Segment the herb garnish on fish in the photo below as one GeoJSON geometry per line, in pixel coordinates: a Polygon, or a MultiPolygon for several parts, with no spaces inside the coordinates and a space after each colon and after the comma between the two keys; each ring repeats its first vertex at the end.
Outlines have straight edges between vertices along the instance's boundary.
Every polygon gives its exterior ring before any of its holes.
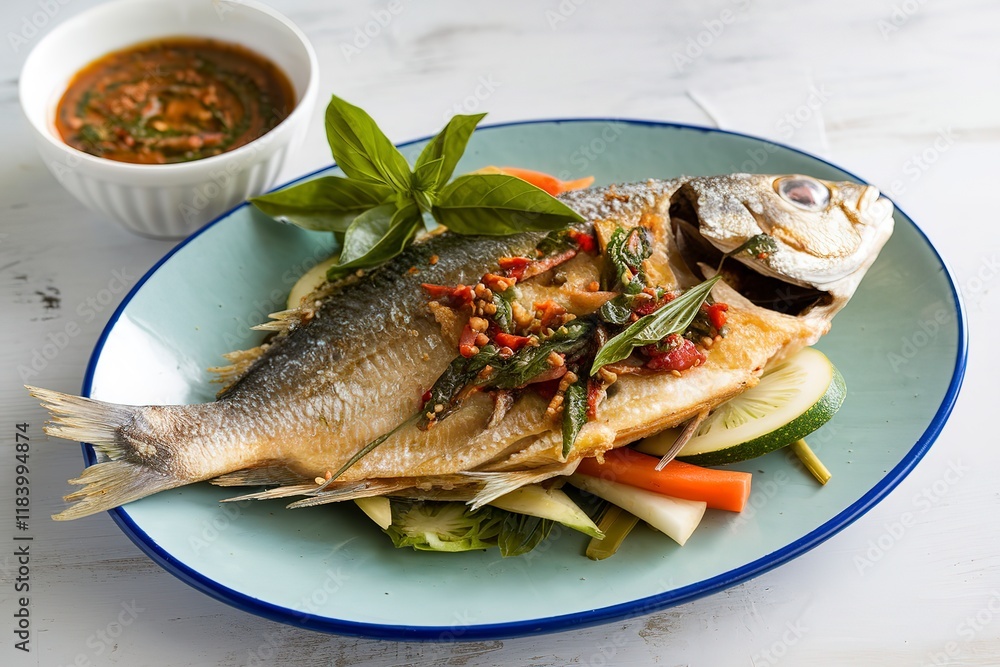
{"type": "Polygon", "coordinates": [[[357,270],[377,266],[400,254],[430,219],[458,234],[503,236],[528,231],[556,231],[583,219],[578,213],[543,190],[515,176],[499,173],[476,173],[450,179],[477,124],[486,114],[455,115],[440,133],[427,144],[411,170],[406,159],[365,111],[333,95],[326,111],[326,133],[334,159],[347,177],[326,176],[250,199],[251,203],[268,216],[311,230],[333,232],[342,243],[341,258],[328,269],[327,278],[333,281],[357,270]]]}

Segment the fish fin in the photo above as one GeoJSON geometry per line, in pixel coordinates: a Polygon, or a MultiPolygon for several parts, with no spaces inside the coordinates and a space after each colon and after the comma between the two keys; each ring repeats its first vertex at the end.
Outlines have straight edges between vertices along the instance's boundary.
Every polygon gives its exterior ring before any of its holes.
{"type": "Polygon", "coordinates": [[[306,308],[292,308],[272,313],[268,315],[270,321],[251,327],[252,330],[267,331],[273,331],[285,334],[311,317],[314,311],[306,308]]]}
{"type": "Polygon", "coordinates": [[[226,385],[217,393],[223,394],[231,387],[234,382],[244,375],[249,368],[266,352],[270,345],[266,343],[259,346],[245,350],[234,351],[221,355],[231,363],[224,366],[210,367],[206,370],[216,375],[212,380],[213,383],[220,383],[226,385]]]}
{"type": "Polygon", "coordinates": [[[30,394],[41,402],[42,406],[49,411],[51,419],[43,428],[44,432],[51,436],[90,443],[100,453],[113,460],[121,458],[129,447],[120,434],[120,429],[131,421],[140,407],[115,404],[82,397],[73,396],[59,392],[25,385],[30,394]]]}
{"type": "Polygon", "coordinates": [[[317,488],[316,483],[303,483],[278,487],[267,490],[224,499],[219,502],[237,502],[247,500],[267,500],[307,494],[317,488]]]}
{"type": "Polygon", "coordinates": [[[575,470],[579,463],[579,459],[565,464],[549,466],[528,471],[506,472],[467,472],[462,474],[472,479],[483,482],[483,487],[468,503],[474,511],[496,499],[525,485],[540,482],[555,476],[572,474],[575,470]]]}
{"type": "Polygon", "coordinates": [[[72,483],[84,486],[63,498],[67,501],[74,501],[76,503],[52,517],[56,521],[70,520],[107,510],[161,491],[187,484],[189,480],[179,479],[144,466],[126,461],[116,461],[112,460],[85,468],[79,478],[68,480],[72,483]]]}
{"type": "Polygon", "coordinates": [[[254,467],[230,472],[209,480],[214,485],[227,487],[234,486],[299,485],[312,482],[310,478],[293,470],[286,465],[276,462],[270,462],[254,467]]]}
{"type": "Polygon", "coordinates": [[[160,491],[184,485],[196,480],[158,470],[154,465],[161,462],[164,453],[150,442],[126,437],[122,430],[134,427],[137,418],[150,408],[116,404],[28,386],[28,391],[50,412],[50,420],[42,429],[49,436],[90,443],[98,453],[99,463],[84,469],[78,478],[68,481],[84,487],[66,496],[65,500],[78,502],[52,517],[56,520],[70,520],[107,510],[160,491]]]}
{"type": "Polygon", "coordinates": [[[289,504],[288,508],[293,509],[374,496],[384,495],[412,487],[415,482],[411,479],[401,478],[388,480],[371,480],[355,482],[347,482],[342,486],[334,488],[328,487],[324,490],[309,497],[289,504]]]}

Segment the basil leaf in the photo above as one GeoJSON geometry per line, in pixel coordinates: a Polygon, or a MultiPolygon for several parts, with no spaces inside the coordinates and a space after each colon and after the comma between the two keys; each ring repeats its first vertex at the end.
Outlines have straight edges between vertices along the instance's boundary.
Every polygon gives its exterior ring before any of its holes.
{"type": "Polygon", "coordinates": [[[627,294],[639,293],[648,282],[642,267],[642,262],[652,254],[652,239],[649,231],[643,227],[626,228],[618,227],[613,233],[606,250],[606,255],[615,271],[616,285],[622,287],[627,294]],[[626,276],[630,277],[626,283],[626,276]]]}
{"type": "Polygon", "coordinates": [[[422,430],[426,430],[431,422],[427,417],[427,412],[433,412],[436,405],[443,405],[443,411],[435,413],[434,420],[439,422],[458,409],[461,405],[458,396],[467,385],[474,380],[480,371],[486,366],[498,361],[498,348],[491,344],[483,347],[479,353],[470,358],[459,356],[454,359],[446,370],[435,382],[430,391],[430,397],[426,403],[417,426],[422,430]]]}
{"type": "Polygon", "coordinates": [[[285,189],[251,198],[250,202],[263,213],[278,220],[316,231],[346,231],[352,220],[365,211],[388,201],[393,197],[393,190],[386,186],[374,183],[353,180],[337,176],[325,176],[298,184],[285,189]]]}
{"type": "Polygon", "coordinates": [[[602,320],[612,324],[623,325],[628,322],[632,314],[632,301],[627,294],[619,294],[603,304],[598,311],[598,317],[602,320]]]}
{"type": "Polygon", "coordinates": [[[364,110],[349,103],[334,95],[326,111],[326,134],[336,163],[350,178],[389,185],[403,193],[411,188],[411,173],[406,159],[384,134],[373,120],[364,110]]]}
{"type": "Polygon", "coordinates": [[[497,309],[492,318],[496,325],[505,333],[512,333],[513,329],[513,322],[512,305],[518,295],[516,288],[512,286],[503,292],[499,293],[494,292],[492,302],[497,309]]]}
{"type": "Polygon", "coordinates": [[[417,164],[414,169],[413,184],[416,190],[424,192],[434,192],[439,184],[442,170],[444,163],[444,158],[439,158],[432,161],[426,162],[422,164],[417,164]]]}
{"type": "Polygon", "coordinates": [[[718,275],[690,289],[654,312],[639,319],[599,349],[592,365],[590,374],[594,375],[602,366],[619,361],[628,357],[634,348],[658,342],[671,333],[683,332],[691,324],[703,303],[720,277],[718,275]]]}
{"type": "Polygon", "coordinates": [[[563,408],[562,435],[562,458],[566,458],[571,450],[583,426],[587,421],[587,378],[582,378],[567,388],[564,395],[563,408]]]}
{"type": "Polygon", "coordinates": [[[470,137],[478,124],[486,114],[482,114],[453,116],[442,130],[425,147],[416,160],[414,172],[418,174],[425,165],[441,159],[441,164],[436,177],[425,186],[420,186],[425,189],[436,190],[450,180],[459,161],[464,153],[470,137]]]}
{"type": "Polygon", "coordinates": [[[383,263],[399,254],[416,234],[422,222],[419,210],[412,204],[400,209],[391,204],[383,204],[360,215],[352,222],[345,236],[340,262],[331,266],[327,273],[328,279],[332,280],[359,268],[365,268],[383,263]]]}
{"type": "MultiPolygon", "coordinates": [[[[502,558],[522,555],[531,551],[548,536],[554,525],[554,521],[533,516],[510,512],[504,512],[505,515],[501,524],[498,539],[498,544],[502,558]]],[[[502,511],[491,508],[495,512],[502,511]]]]}
{"type": "Polygon", "coordinates": [[[584,220],[579,214],[544,191],[518,178],[502,174],[471,174],[459,177],[440,190],[432,214],[439,223],[460,234],[505,235],[526,231],[547,231],[564,228],[570,224],[584,220]]]}
{"type": "Polygon", "coordinates": [[[548,357],[553,352],[565,354],[567,363],[585,351],[590,345],[595,325],[588,320],[576,319],[559,328],[554,335],[543,341],[537,347],[529,346],[523,347],[487,378],[479,382],[484,388],[513,389],[524,386],[550,368],[548,357]]]}

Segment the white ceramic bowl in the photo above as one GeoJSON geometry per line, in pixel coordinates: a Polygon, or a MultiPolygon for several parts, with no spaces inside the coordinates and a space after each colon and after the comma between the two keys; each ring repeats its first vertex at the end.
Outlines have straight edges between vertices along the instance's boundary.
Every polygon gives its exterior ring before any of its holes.
{"type": "Polygon", "coordinates": [[[38,148],[45,163],[59,182],[86,206],[110,216],[135,233],[156,237],[183,237],[250,196],[263,192],[274,183],[288,154],[302,144],[317,93],[318,67],[315,52],[302,32],[286,18],[266,6],[250,0],[118,0],[87,10],[53,29],[31,52],[21,72],[19,90],[22,107],[36,136],[38,148]],[[219,155],[183,163],[152,165],[118,162],[90,155],[64,144],[55,128],[56,107],[71,78],[80,68],[107,53],[148,40],[173,36],[206,37],[238,43],[267,57],[287,74],[295,90],[296,106],[287,118],[265,135],[241,147],[219,155]]]}

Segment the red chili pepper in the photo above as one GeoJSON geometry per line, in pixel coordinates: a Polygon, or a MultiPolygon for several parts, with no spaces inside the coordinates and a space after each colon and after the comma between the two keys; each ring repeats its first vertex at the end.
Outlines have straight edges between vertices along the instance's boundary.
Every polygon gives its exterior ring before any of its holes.
{"type": "Polygon", "coordinates": [[[597,248],[597,243],[595,238],[593,235],[573,229],[572,229],[567,232],[567,234],[578,246],[581,251],[592,254],[596,252],[597,248]]]}
{"type": "Polygon", "coordinates": [[[547,300],[543,302],[534,304],[535,309],[542,312],[540,319],[540,325],[543,329],[549,327],[557,317],[565,314],[566,310],[562,306],[551,300],[547,300]]]}
{"type": "Polygon", "coordinates": [[[726,313],[729,308],[728,304],[719,302],[707,306],[706,311],[711,324],[715,329],[719,330],[726,324],[727,318],[726,313]]]}
{"type": "Polygon", "coordinates": [[[497,344],[502,347],[507,347],[516,352],[530,341],[529,337],[515,335],[502,332],[495,333],[494,339],[497,344]]]}
{"type": "Polygon", "coordinates": [[[559,378],[547,381],[532,384],[532,388],[543,398],[549,402],[556,393],[557,393],[560,382],[559,378]]]}
{"type": "Polygon", "coordinates": [[[559,265],[564,263],[571,259],[577,254],[578,250],[571,248],[559,253],[548,256],[533,262],[524,270],[522,280],[536,276],[554,268],[559,265]]]}
{"type": "Polygon", "coordinates": [[[642,349],[651,357],[644,365],[652,370],[671,371],[675,370],[682,371],[703,363],[707,358],[690,340],[683,338],[677,334],[671,334],[667,339],[671,346],[667,351],[659,351],[653,346],[646,346],[642,349]]]}
{"type": "Polygon", "coordinates": [[[461,355],[467,359],[475,355],[475,342],[478,332],[474,331],[467,322],[461,334],[459,344],[459,350],[461,355]]]}
{"type": "Polygon", "coordinates": [[[432,394],[432,390],[428,389],[422,396],[421,401],[422,405],[426,405],[426,404],[431,398],[432,394]]]}
{"type": "MultiPolygon", "coordinates": [[[[637,306],[634,311],[638,316],[644,316],[654,312],[677,297],[673,292],[665,292],[659,301],[654,298],[646,300],[637,306]]],[[[642,291],[655,297],[655,291],[650,288],[646,288],[642,291]]]]}
{"type": "Polygon", "coordinates": [[[587,385],[587,421],[595,421],[597,417],[597,409],[598,405],[605,395],[605,390],[601,382],[593,378],[589,378],[587,385]]]}
{"type": "Polygon", "coordinates": [[[501,257],[498,261],[500,267],[505,271],[506,275],[517,280],[522,280],[526,268],[532,263],[531,259],[524,257],[501,257]]]}
{"type": "Polygon", "coordinates": [[[448,305],[455,308],[470,304],[473,302],[473,291],[471,286],[459,285],[456,287],[451,287],[426,283],[421,286],[433,300],[439,300],[447,302],[448,305]]]}

